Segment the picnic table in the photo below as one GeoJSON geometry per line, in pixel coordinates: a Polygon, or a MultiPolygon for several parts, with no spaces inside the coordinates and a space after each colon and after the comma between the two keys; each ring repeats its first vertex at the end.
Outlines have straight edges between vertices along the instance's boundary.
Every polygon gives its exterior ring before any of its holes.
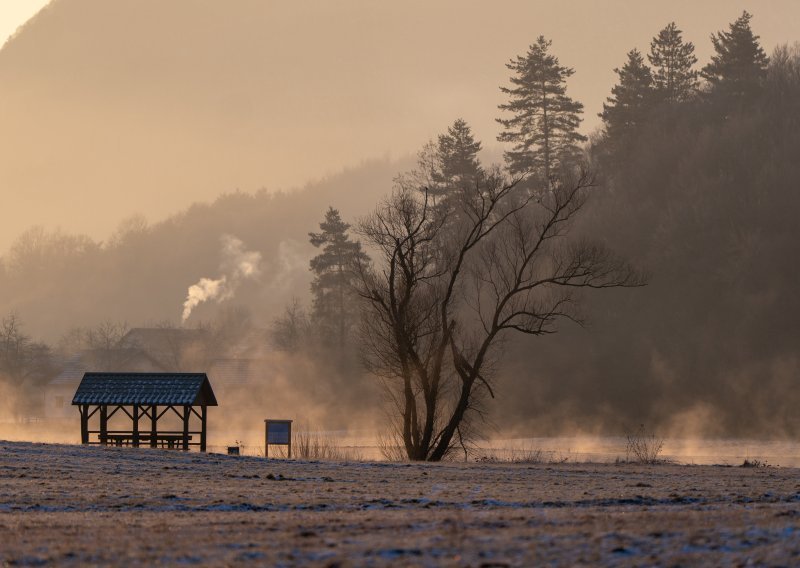
{"type": "MultiPolygon", "coordinates": [[[[184,439],[183,434],[157,434],[155,438],[158,447],[173,449],[177,447],[181,447],[184,439]]],[[[106,439],[111,445],[118,446],[126,446],[133,445],[134,437],[132,433],[126,433],[122,434],[117,433],[106,435],[106,439]]],[[[153,437],[149,434],[139,434],[138,438],[140,445],[144,445],[145,442],[149,443],[153,437]]],[[[186,440],[191,441],[193,436],[189,435],[186,440]]]]}

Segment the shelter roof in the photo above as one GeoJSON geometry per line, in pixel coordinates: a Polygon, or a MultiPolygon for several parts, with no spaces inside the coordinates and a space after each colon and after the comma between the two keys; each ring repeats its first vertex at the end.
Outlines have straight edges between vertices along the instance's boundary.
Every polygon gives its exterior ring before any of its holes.
{"type": "Polygon", "coordinates": [[[217,406],[217,402],[206,373],[126,373],[86,372],[73,398],[72,404],[108,404],[129,405],[133,404],[156,405],[198,405],[217,406]]]}
{"type": "Polygon", "coordinates": [[[212,361],[208,369],[208,375],[219,388],[230,387],[234,386],[238,387],[252,384],[260,380],[264,374],[264,364],[261,360],[245,359],[217,359],[212,361]]]}

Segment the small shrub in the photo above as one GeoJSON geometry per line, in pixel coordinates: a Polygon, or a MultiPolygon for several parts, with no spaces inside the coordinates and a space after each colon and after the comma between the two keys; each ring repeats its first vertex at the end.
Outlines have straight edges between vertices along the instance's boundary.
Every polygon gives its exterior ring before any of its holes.
{"type": "Polygon", "coordinates": [[[292,445],[292,454],[294,458],[300,459],[319,460],[342,461],[358,461],[362,459],[360,453],[352,448],[345,448],[339,445],[333,437],[313,432],[299,432],[293,434],[292,445]]]}
{"type": "Polygon", "coordinates": [[[745,468],[753,468],[768,467],[768,463],[766,461],[757,459],[751,459],[745,458],[744,462],[739,466],[745,468]]]}
{"type": "Polygon", "coordinates": [[[644,425],[640,425],[639,430],[627,434],[626,457],[627,461],[646,464],[654,464],[660,462],[659,456],[663,448],[663,439],[657,437],[652,433],[648,434],[645,430],[644,425]]]}

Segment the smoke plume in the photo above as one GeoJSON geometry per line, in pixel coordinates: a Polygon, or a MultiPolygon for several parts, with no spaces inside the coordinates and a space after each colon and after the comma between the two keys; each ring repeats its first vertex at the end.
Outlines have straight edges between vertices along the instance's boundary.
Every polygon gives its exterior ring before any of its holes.
{"type": "Polygon", "coordinates": [[[232,298],[242,281],[251,278],[259,277],[262,257],[261,252],[244,250],[244,243],[239,239],[228,234],[221,236],[223,260],[221,264],[222,277],[214,279],[204,277],[188,288],[187,297],[183,305],[182,322],[186,322],[195,307],[204,302],[212,300],[221,301],[232,298]]]}

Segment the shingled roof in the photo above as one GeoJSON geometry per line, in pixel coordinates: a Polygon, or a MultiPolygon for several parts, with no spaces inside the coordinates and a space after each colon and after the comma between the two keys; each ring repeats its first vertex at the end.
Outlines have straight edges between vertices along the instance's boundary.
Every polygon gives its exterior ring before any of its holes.
{"type": "Polygon", "coordinates": [[[134,404],[153,405],[194,405],[217,406],[217,402],[206,374],[202,373],[118,373],[86,372],[72,400],[72,405],[89,404],[102,404],[130,405],[134,404]]]}

